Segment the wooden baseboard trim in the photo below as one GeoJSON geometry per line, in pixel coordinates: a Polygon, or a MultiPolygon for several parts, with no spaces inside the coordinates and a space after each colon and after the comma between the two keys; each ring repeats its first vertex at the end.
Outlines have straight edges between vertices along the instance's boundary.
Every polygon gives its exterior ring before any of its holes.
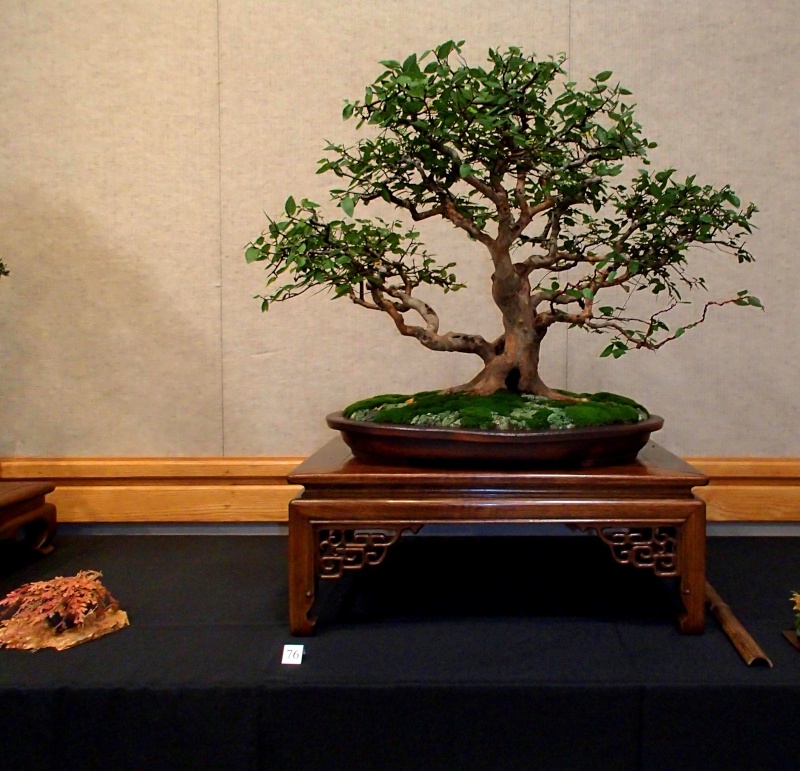
{"type": "Polygon", "coordinates": [[[696,489],[697,494],[706,501],[708,521],[722,522],[729,521],[772,522],[800,522],[800,458],[708,458],[694,457],[686,460],[708,476],[711,481],[707,487],[696,489]]]}
{"type": "MultiPolygon", "coordinates": [[[[58,521],[80,523],[181,523],[286,522],[288,503],[301,489],[286,483],[286,475],[304,459],[297,457],[250,458],[0,458],[0,480],[52,480],[57,488],[47,499],[58,507],[58,521]]],[[[686,459],[711,478],[710,486],[696,490],[707,503],[709,521],[800,522],[800,458],[696,458],[686,459]]]]}
{"type": "Polygon", "coordinates": [[[301,462],[302,458],[269,457],[255,458],[0,458],[0,479],[47,479],[56,483],[56,490],[47,499],[57,506],[59,521],[82,523],[137,523],[286,522],[288,502],[301,490],[286,483],[286,475],[301,462]]]}

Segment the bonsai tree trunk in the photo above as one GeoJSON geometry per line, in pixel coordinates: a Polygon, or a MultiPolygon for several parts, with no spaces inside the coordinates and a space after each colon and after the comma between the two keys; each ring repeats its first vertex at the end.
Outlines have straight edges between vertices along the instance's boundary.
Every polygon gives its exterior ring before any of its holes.
{"type": "Polygon", "coordinates": [[[526,267],[523,263],[513,264],[509,250],[496,242],[489,247],[495,267],[492,277],[492,296],[503,316],[504,333],[495,345],[495,354],[470,382],[449,390],[453,392],[464,392],[476,395],[489,395],[504,388],[515,392],[544,396],[551,399],[574,401],[573,399],[553,390],[544,383],[539,374],[540,347],[549,327],[537,319],[531,293],[531,287],[526,267]]]}
{"type": "Polygon", "coordinates": [[[539,364],[540,346],[546,332],[546,328],[537,329],[529,328],[507,330],[499,343],[502,348],[470,382],[447,390],[451,392],[464,392],[476,395],[489,395],[501,389],[506,389],[516,392],[543,396],[552,399],[570,401],[575,400],[549,388],[542,380],[539,374],[539,364]]]}

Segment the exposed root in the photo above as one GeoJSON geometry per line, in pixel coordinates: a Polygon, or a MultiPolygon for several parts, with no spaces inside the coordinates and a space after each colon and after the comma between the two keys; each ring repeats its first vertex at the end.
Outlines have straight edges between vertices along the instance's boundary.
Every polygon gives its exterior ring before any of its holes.
{"type": "Polygon", "coordinates": [[[508,390],[515,393],[537,395],[555,401],[573,404],[587,402],[587,398],[571,396],[555,390],[546,385],[537,374],[526,382],[518,377],[511,376],[519,371],[507,365],[503,366],[494,366],[490,364],[469,382],[443,390],[443,393],[464,393],[477,396],[488,396],[502,390],[508,390]]]}
{"type": "Polygon", "coordinates": [[[575,404],[576,403],[583,403],[589,401],[586,397],[576,397],[561,393],[544,385],[544,387],[531,392],[535,395],[541,396],[554,401],[558,401],[575,404]]]}

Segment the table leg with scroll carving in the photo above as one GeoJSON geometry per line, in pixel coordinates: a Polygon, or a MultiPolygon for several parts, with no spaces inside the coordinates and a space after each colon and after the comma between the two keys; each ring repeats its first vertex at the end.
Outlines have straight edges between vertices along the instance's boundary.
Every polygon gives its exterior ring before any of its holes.
{"type": "Polygon", "coordinates": [[[702,501],[697,501],[697,505],[680,529],[678,562],[680,567],[680,594],[685,610],[679,618],[681,632],[688,634],[701,634],[705,629],[705,579],[706,545],[705,532],[706,528],[705,505],[702,501]]]}
{"type": "Polygon", "coordinates": [[[289,611],[290,633],[295,636],[308,636],[313,634],[316,618],[309,616],[314,602],[317,579],[316,572],[316,549],[314,529],[308,517],[300,513],[292,501],[289,505],[289,611]]]}
{"type": "Polygon", "coordinates": [[[376,567],[382,563],[388,551],[399,539],[403,531],[408,530],[417,533],[422,525],[412,523],[386,524],[357,521],[349,522],[341,521],[330,527],[320,526],[315,537],[315,543],[319,549],[319,564],[318,573],[320,579],[340,579],[345,572],[357,571],[365,567],[376,567]]]}

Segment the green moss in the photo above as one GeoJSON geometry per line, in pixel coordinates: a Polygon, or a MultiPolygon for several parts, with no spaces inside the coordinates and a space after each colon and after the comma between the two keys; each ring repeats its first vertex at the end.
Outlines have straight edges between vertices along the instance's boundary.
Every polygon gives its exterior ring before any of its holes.
{"type": "Polygon", "coordinates": [[[489,396],[474,396],[462,393],[450,394],[434,391],[425,391],[413,395],[389,394],[371,397],[351,404],[344,411],[344,416],[352,419],[380,423],[407,425],[427,425],[473,429],[536,430],[556,428],[573,428],[637,422],[649,416],[645,408],[629,398],[611,393],[583,394],[562,393],[587,399],[578,404],[501,391],[489,396]]]}
{"type": "Polygon", "coordinates": [[[566,406],[565,411],[575,426],[580,427],[607,425],[618,423],[634,423],[640,421],[640,414],[636,407],[612,401],[593,401],[586,403],[566,406]]]}
{"type": "Polygon", "coordinates": [[[401,403],[411,397],[407,395],[397,394],[387,394],[370,397],[353,403],[344,409],[343,416],[348,419],[355,412],[374,410],[382,405],[401,403]]]}

